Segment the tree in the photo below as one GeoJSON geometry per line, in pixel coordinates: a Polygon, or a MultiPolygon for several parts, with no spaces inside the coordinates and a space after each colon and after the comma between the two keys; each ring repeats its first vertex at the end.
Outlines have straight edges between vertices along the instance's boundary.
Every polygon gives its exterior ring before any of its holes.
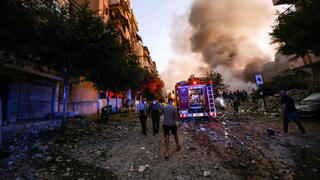
{"type": "Polygon", "coordinates": [[[54,2],[56,1],[38,0],[33,0],[37,3],[28,4],[33,9],[40,24],[40,46],[35,53],[35,55],[40,58],[33,59],[32,63],[43,69],[48,69],[55,72],[59,75],[63,77],[64,83],[63,108],[64,116],[66,118],[67,103],[69,92],[70,78],[78,78],[90,70],[88,65],[94,63],[93,59],[103,59],[106,53],[100,53],[106,51],[113,51],[109,47],[113,46],[109,41],[110,35],[106,33],[108,30],[102,18],[98,16],[97,12],[92,11],[88,9],[88,3],[85,3],[79,6],[71,1],[62,5],[62,6],[54,2]]]}
{"type": "Polygon", "coordinates": [[[266,95],[269,96],[273,95],[277,93],[281,90],[301,89],[308,89],[308,85],[310,84],[311,80],[311,74],[300,69],[295,69],[291,70],[286,70],[279,75],[273,77],[271,81],[266,82],[262,85],[261,85],[257,91],[254,91],[253,98],[257,99],[258,98],[260,97],[259,93],[262,92],[266,95]]]}
{"type": "MultiPolygon", "coordinates": [[[[99,60],[99,58],[92,60],[97,63],[92,63],[88,66],[89,70],[87,71],[85,76],[86,80],[93,82],[98,90],[107,93],[106,97],[107,101],[107,107],[109,106],[109,102],[110,92],[119,93],[127,90],[131,88],[136,88],[137,84],[141,81],[143,76],[143,72],[140,66],[137,56],[131,53],[127,50],[123,44],[119,44],[117,40],[109,37],[109,42],[112,42],[108,48],[106,46],[107,50],[100,52],[103,54],[99,60]]],[[[110,34],[105,36],[110,36],[115,37],[115,36],[110,34]]]]}
{"type": "Polygon", "coordinates": [[[198,81],[200,83],[207,83],[211,81],[212,81],[214,88],[215,93],[218,94],[220,90],[224,90],[228,88],[228,86],[224,84],[224,82],[221,74],[210,70],[210,71],[205,74],[205,75],[201,77],[197,77],[194,75],[193,74],[189,76],[188,81],[187,79],[188,84],[192,84],[193,81],[198,81]]]}
{"type": "Polygon", "coordinates": [[[144,72],[143,80],[139,83],[139,87],[137,95],[143,94],[144,97],[150,100],[155,99],[159,99],[163,98],[162,90],[164,87],[164,83],[157,72],[150,72],[149,70],[145,69],[144,72]]]}
{"type": "Polygon", "coordinates": [[[273,26],[273,30],[271,34],[273,43],[278,43],[279,45],[278,51],[286,55],[296,54],[297,56],[304,57],[308,53],[313,53],[320,56],[320,44],[319,46],[320,38],[320,0],[301,0],[296,4],[297,10],[289,10],[286,12],[279,15],[276,21],[276,25],[273,26]]]}
{"type": "Polygon", "coordinates": [[[25,65],[27,63],[27,59],[33,58],[32,54],[38,45],[39,39],[39,34],[38,30],[39,28],[39,24],[37,18],[35,18],[34,11],[30,8],[24,5],[27,2],[23,0],[2,0],[0,3],[0,27],[0,65],[9,64],[25,65]]]}

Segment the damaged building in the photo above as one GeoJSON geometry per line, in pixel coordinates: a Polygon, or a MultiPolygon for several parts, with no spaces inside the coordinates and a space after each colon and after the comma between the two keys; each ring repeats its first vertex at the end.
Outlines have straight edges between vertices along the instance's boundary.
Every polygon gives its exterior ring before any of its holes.
{"type": "MultiPolygon", "coordinates": [[[[290,69],[301,68],[309,70],[312,72],[313,83],[313,87],[319,87],[320,85],[320,57],[312,53],[308,53],[303,57],[297,57],[295,54],[287,56],[288,61],[290,69]]],[[[286,4],[291,5],[290,8],[293,7],[297,10],[299,11],[299,6],[297,3],[300,1],[298,0],[273,0],[274,7],[275,6],[282,5],[286,4]]]]}

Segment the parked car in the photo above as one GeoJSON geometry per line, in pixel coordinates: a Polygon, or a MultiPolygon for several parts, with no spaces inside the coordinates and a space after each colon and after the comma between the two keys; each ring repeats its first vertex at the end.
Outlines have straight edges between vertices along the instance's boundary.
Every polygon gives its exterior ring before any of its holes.
{"type": "Polygon", "coordinates": [[[320,112],[320,93],[316,93],[312,94],[304,99],[296,105],[297,110],[298,110],[301,117],[311,117],[318,116],[319,118],[320,112]]]}

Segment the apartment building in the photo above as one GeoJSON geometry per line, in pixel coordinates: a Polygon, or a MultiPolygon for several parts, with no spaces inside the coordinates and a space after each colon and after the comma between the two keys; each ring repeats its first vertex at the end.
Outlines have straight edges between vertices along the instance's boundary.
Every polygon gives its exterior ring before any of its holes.
{"type": "MultiPolygon", "coordinates": [[[[106,23],[110,23],[114,26],[116,30],[120,32],[120,41],[128,41],[127,47],[130,51],[138,56],[140,63],[142,67],[147,69],[151,72],[157,72],[156,67],[156,63],[152,59],[149,52],[148,47],[144,46],[142,39],[138,34],[139,30],[138,23],[135,16],[133,11],[130,5],[130,0],[89,0],[89,7],[91,10],[98,11],[100,16],[102,16],[106,23]]],[[[78,85],[73,84],[70,94],[68,102],[68,112],[74,112],[79,115],[92,114],[99,112],[100,109],[106,105],[106,101],[105,96],[100,93],[93,88],[92,83],[88,82],[80,81],[78,85]]],[[[109,103],[112,105],[113,113],[122,108],[122,98],[115,96],[111,98],[109,103]]],[[[84,3],[86,0],[74,0],[79,4],[84,3]]],[[[127,94],[127,97],[132,97],[130,89],[127,94]]]]}

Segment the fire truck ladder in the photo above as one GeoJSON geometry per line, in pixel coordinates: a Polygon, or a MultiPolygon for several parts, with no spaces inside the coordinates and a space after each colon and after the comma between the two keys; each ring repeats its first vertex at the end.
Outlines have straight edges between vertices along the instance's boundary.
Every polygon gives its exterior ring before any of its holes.
{"type": "Polygon", "coordinates": [[[213,91],[213,87],[211,86],[207,86],[207,94],[209,102],[209,112],[215,112],[214,105],[214,100],[213,91]]]}

